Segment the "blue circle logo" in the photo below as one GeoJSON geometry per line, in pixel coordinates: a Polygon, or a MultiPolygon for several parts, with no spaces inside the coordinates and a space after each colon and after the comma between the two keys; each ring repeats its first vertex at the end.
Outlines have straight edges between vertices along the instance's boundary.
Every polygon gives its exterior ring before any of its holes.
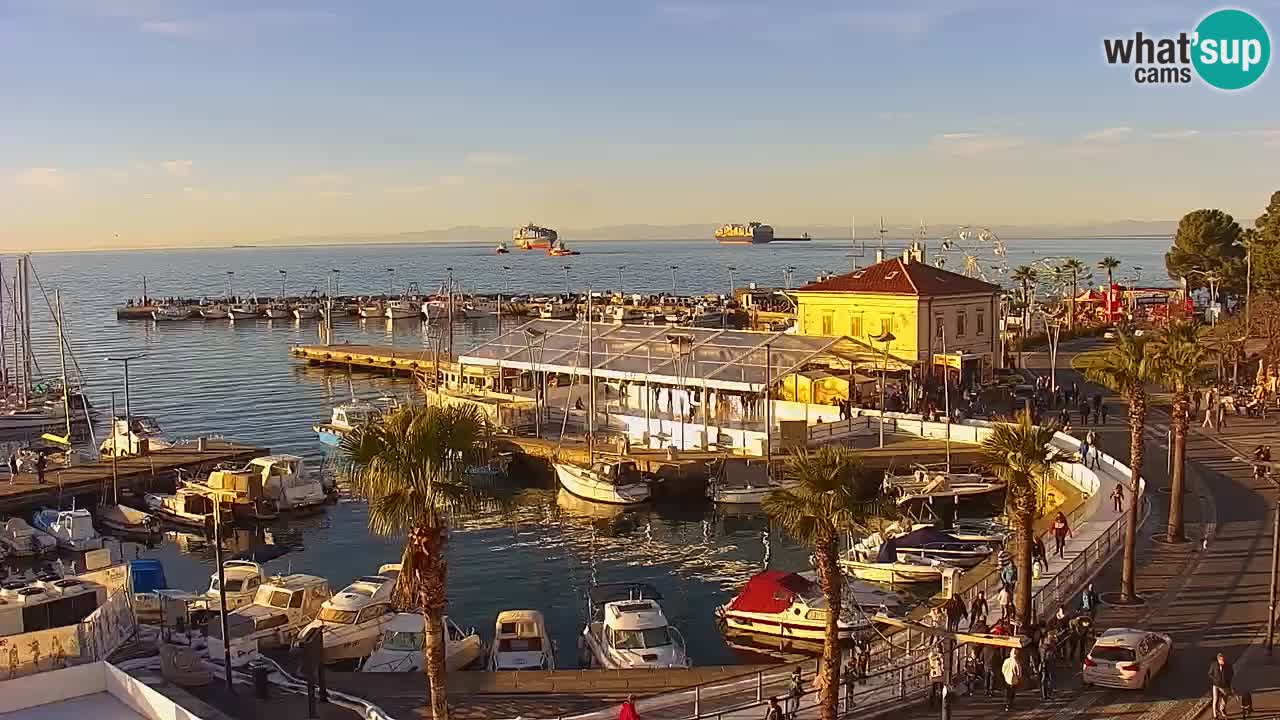
{"type": "Polygon", "coordinates": [[[1207,15],[1196,27],[1192,60],[1198,74],[1208,84],[1221,90],[1239,90],[1253,84],[1264,74],[1270,58],[1270,41],[1266,29],[1259,20],[1249,13],[1235,9],[1222,9],[1207,15]]]}

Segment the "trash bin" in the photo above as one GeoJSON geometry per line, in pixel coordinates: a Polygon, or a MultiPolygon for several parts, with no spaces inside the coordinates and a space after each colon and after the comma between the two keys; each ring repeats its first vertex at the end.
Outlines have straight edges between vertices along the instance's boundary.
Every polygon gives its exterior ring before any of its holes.
{"type": "Polygon", "coordinates": [[[269,688],[269,671],[267,667],[263,665],[256,665],[252,670],[252,675],[255,697],[258,699],[264,700],[268,698],[269,688]]]}

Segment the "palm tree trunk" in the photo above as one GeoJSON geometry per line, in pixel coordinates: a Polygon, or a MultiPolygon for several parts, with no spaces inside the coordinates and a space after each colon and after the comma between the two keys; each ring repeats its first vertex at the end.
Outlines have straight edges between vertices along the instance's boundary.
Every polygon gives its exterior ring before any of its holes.
{"type": "Polygon", "coordinates": [[[1146,398],[1140,391],[1128,395],[1127,399],[1129,404],[1128,414],[1130,430],[1130,459],[1131,479],[1129,491],[1129,506],[1127,514],[1124,541],[1124,554],[1122,568],[1121,602],[1131,602],[1137,599],[1135,588],[1136,537],[1138,520],[1138,509],[1141,498],[1139,494],[1144,452],[1143,436],[1145,428],[1146,398]]]}
{"type": "Polygon", "coordinates": [[[1019,512],[1017,522],[1017,563],[1016,599],[1018,614],[1024,627],[1028,627],[1033,620],[1032,603],[1032,546],[1034,518],[1034,512],[1019,512]]]}
{"type": "Polygon", "coordinates": [[[827,609],[824,631],[823,653],[819,663],[820,687],[819,704],[821,720],[836,720],[838,710],[840,645],[839,640],[839,620],[842,608],[842,578],[838,568],[836,542],[832,541],[816,548],[815,556],[819,587],[826,599],[827,609]]]}
{"type": "Polygon", "coordinates": [[[1183,499],[1185,480],[1186,437],[1188,430],[1187,412],[1189,408],[1189,400],[1186,391],[1175,392],[1173,405],[1171,426],[1173,431],[1172,466],[1169,470],[1171,481],[1171,497],[1166,539],[1170,542],[1185,542],[1183,522],[1183,499]]]}
{"type": "Polygon", "coordinates": [[[445,675],[445,642],[443,634],[443,611],[445,606],[447,565],[445,555],[448,531],[438,519],[433,524],[421,523],[412,528],[407,539],[399,582],[403,588],[401,605],[421,609],[425,618],[425,640],[424,647],[426,680],[430,691],[432,720],[448,720],[449,711],[445,675]]]}

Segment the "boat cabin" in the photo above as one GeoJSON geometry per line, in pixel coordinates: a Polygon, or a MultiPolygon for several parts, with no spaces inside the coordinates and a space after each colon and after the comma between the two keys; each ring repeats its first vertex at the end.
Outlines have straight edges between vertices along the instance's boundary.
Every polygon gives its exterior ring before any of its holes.
{"type": "MultiPolygon", "coordinates": [[[[252,603],[264,577],[262,566],[255,562],[236,560],[228,560],[223,563],[223,577],[225,581],[225,593],[228,612],[252,603]]],[[[209,587],[205,594],[206,599],[212,609],[220,608],[221,596],[218,574],[216,570],[211,576],[209,587]]]]}
{"type": "Polygon", "coordinates": [[[319,478],[313,478],[308,472],[303,458],[297,455],[277,454],[252,459],[249,464],[247,471],[258,472],[263,494],[274,501],[282,509],[290,509],[303,506],[323,503],[327,497],[319,478]]]}
{"type": "Polygon", "coordinates": [[[592,464],[591,470],[602,480],[615,485],[622,485],[641,484],[645,482],[644,478],[634,461],[624,460],[612,460],[608,461],[598,461],[592,464]]]}
{"type": "Polygon", "coordinates": [[[346,403],[332,408],[330,424],[344,430],[350,430],[368,423],[380,415],[380,410],[374,405],[367,403],[346,403]]]}
{"type": "MultiPolygon", "coordinates": [[[[283,576],[275,576],[260,585],[251,604],[238,608],[227,615],[233,666],[244,665],[256,657],[260,647],[287,647],[294,639],[299,631],[317,615],[331,594],[326,579],[302,573],[283,576]]],[[[223,651],[221,642],[210,642],[211,659],[221,660],[223,651]]],[[[209,623],[210,638],[221,639],[221,623],[209,623]]]]}
{"type": "Polygon", "coordinates": [[[94,527],[91,514],[87,509],[80,508],[69,510],[44,510],[36,517],[36,526],[55,537],[60,545],[73,546],[79,549],[101,544],[101,538],[94,527]]]}
{"type": "Polygon", "coordinates": [[[534,610],[513,610],[500,612],[496,618],[494,642],[489,670],[554,670],[553,652],[542,613],[534,610]]]}
{"type": "Polygon", "coordinates": [[[156,420],[148,416],[134,416],[128,419],[118,416],[113,419],[111,434],[103,440],[100,446],[100,453],[107,456],[126,457],[144,455],[153,450],[158,450],[172,446],[172,442],[167,439],[156,420]]]}

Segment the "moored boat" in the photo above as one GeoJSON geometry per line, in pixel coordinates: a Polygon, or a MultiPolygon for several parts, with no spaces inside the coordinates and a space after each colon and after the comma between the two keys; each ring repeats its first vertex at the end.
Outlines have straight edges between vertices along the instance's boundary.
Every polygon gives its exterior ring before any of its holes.
{"type": "Polygon", "coordinates": [[[92,517],[88,510],[81,508],[69,510],[45,509],[37,513],[33,519],[32,525],[38,530],[54,538],[60,548],[76,551],[92,550],[103,547],[103,539],[94,527],[92,517]]]}
{"type": "Polygon", "coordinates": [[[199,315],[205,319],[227,319],[230,315],[225,305],[204,305],[199,308],[199,315]]]}
{"type": "Polygon", "coordinates": [[[0,545],[4,546],[10,555],[21,557],[28,557],[37,556],[56,551],[59,543],[55,538],[38,530],[21,518],[14,517],[7,520],[0,532],[0,545]]]}
{"type": "MultiPolygon", "coordinates": [[[[795,640],[824,640],[828,608],[826,600],[811,573],[801,574],[775,570],[765,570],[752,577],[737,596],[716,610],[727,629],[795,640]]],[[[838,635],[841,640],[850,640],[856,631],[869,625],[867,618],[879,611],[899,608],[901,600],[893,593],[852,580],[846,581],[844,602],[838,622],[838,635]]]]}
{"type": "Polygon", "coordinates": [[[245,319],[252,319],[258,317],[258,312],[256,306],[247,304],[236,304],[227,307],[227,316],[232,320],[245,319]]]}
{"type": "Polygon", "coordinates": [[[772,490],[788,487],[787,483],[779,482],[772,478],[768,465],[761,461],[737,457],[726,457],[720,463],[714,474],[709,481],[706,492],[709,499],[718,504],[760,504],[772,490]]]}
{"type": "Polygon", "coordinates": [[[369,301],[359,305],[357,312],[358,316],[362,318],[380,318],[384,316],[385,304],[381,301],[369,301]]]}
{"type": "Polygon", "coordinates": [[[152,311],[152,319],[158,322],[184,320],[191,318],[191,310],[188,306],[182,305],[163,305],[156,308],[152,311]]]}
{"type": "Polygon", "coordinates": [[[269,304],[265,309],[263,314],[269,319],[285,319],[292,316],[292,308],[286,303],[282,301],[277,301],[269,304]]]}
{"type": "Polygon", "coordinates": [[[651,496],[651,485],[642,475],[633,461],[619,459],[594,462],[590,468],[568,463],[557,462],[553,464],[560,485],[567,491],[584,499],[607,504],[632,505],[648,501],[651,496]]]}
{"type": "Polygon", "coordinates": [[[343,437],[357,427],[361,427],[381,415],[381,409],[371,403],[360,401],[352,401],[334,407],[331,412],[331,417],[329,423],[318,423],[313,425],[313,429],[318,435],[320,442],[326,445],[337,446],[343,437]]]}
{"type": "Polygon", "coordinates": [[[311,630],[322,631],[325,663],[364,659],[373,652],[384,628],[396,616],[390,600],[401,566],[396,563],[381,566],[377,575],[357,577],[348,586],[324,601],[316,618],[306,625],[299,634],[299,638],[305,638],[311,630]]]}
{"type": "MultiPolygon", "coordinates": [[[[290,646],[297,636],[298,632],[315,618],[324,603],[331,595],[327,581],[323,578],[304,574],[271,577],[260,585],[252,602],[229,613],[227,619],[231,663],[232,667],[241,667],[257,658],[260,650],[290,646]]],[[[221,623],[210,623],[208,654],[211,661],[221,663],[224,658],[221,623]]]]}
{"type": "Polygon", "coordinates": [[[261,565],[255,562],[240,560],[228,560],[223,562],[223,577],[225,581],[225,591],[220,591],[218,574],[216,570],[212,573],[209,587],[203,594],[209,609],[217,613],[223,609],[222,600],[224,593],[226,598],[226,611],[230,612],[251,603],[266,575],[261,565]]]}
{"type": "Polygon", "coordinates": [[[584,628],[582,635],[584,650],[593,667],[608,669],[649,668],[689,668],[690,661],[682,634],[669,623],[659,603],[661,595],[651,586],[641,582],[595,586],[589,592],[591,619],[584,628]]]}
{"type": "MultiPolygon", "coordinates": [[[[376,648],[361,666],[361,672],[421,672],[425,665],[425,620],[421,613],[397,613],[384,627],[376,648]]],[[[473,630],[464,633],[447,615],[442,618],[445,647],[445,668],[448,673],[465,669],[475,664],[481,657],[482,645],[479,635],[473,630]]]]}
{"type": "Polygon", "coordinates": [[[420,317],[421,311],[421,305],[414,301],[406,299],[396,299],[387,303],[384,310],[384,314],[387,319],[394,320],[412,319],[420,317]]]}
{"type": "Polygon", "coordinates": [[[535,610],[508,610],[498,613],[495,623],[495,634],[485,669],[489,671],[518,670],[555,670],[554,649],[542,613],[535,610]]]}
{"type": "MultiPolygon", "coordinates": [[[[202,531],[212,527],[214,519],[215,503],[207,494],[189,487],[178,487],[174,493],[149,493],[144,496],[144,503],[151,512],[165,522],[202,531]]],[[[229,522],[230,518],[223,516],[229,522]]]]}
{"type": "Polygon", "coordinates": [[[133,416],[127,419],[121,415],[113,418],[111,434],[100,443],[99,454],[106,457],[129,457],[143,455],[149,452],[171,447],[174,443],[165,436],[157,421],[148,416],[133,416]]]}
{"type": "Polygon", "coordinates": [[[292,312],[295,319],[300,320],[305,320],[319,318],[322,314],[322,306],[314,302],[310,302],[300,304],[293,308],[292,312]]]}
{"type": "Polygon", "coordinates": [[[111,532],[129,536],[151,536],[161,532],[160,522],[157,518],[146,512],[120,504],[110,504],[97,508],[96,513],[98,525],[111,532]]]}

